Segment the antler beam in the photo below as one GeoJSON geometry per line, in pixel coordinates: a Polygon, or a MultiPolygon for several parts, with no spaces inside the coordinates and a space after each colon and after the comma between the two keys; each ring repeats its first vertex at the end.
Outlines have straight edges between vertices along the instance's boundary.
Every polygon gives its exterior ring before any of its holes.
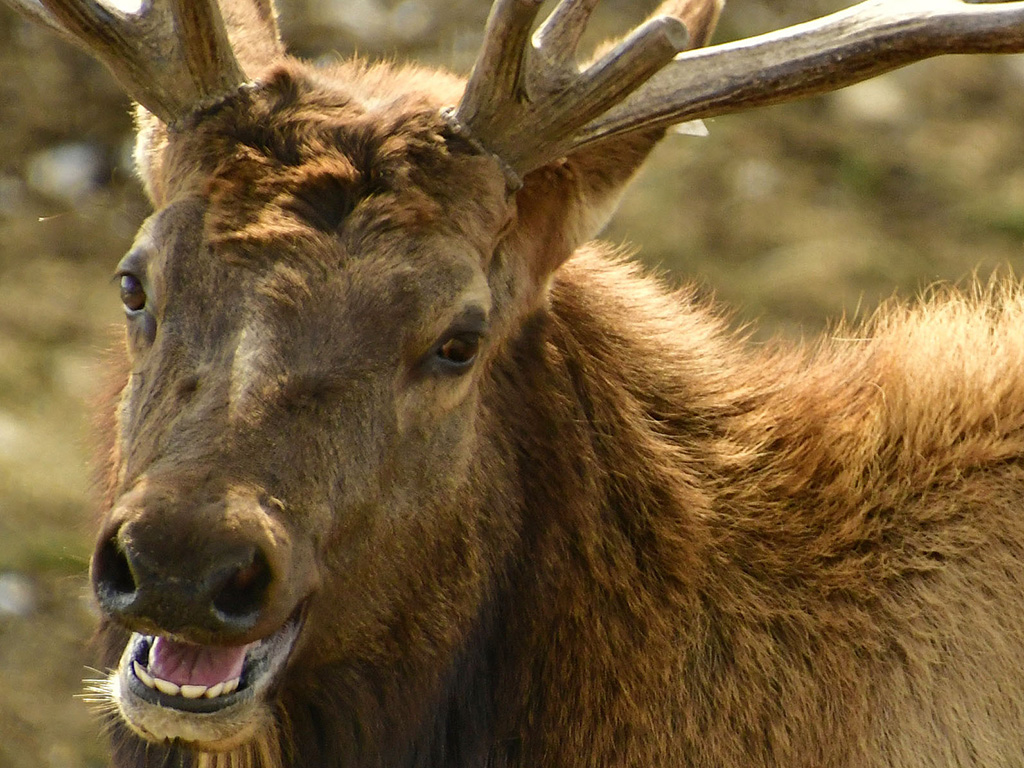
{"type": "Polygon", "coordinates": [[[132,97],[168,124],[183,118],[197,108],[235,90],[248,80],[234,55],[216,0],[145,0],[137,13],[127,14],[94,0],[5,0],[13,8],[32,20],[43,23],[65,38],[83,47],[105,63],[132,97]]]}
{"type": "Polygon", "coordinates": [[[675,54],[686,45],[680,22],[672,17],[651,20],[602,60],[582,72],[570,66],[580,32],[596,0],[563,0],[529,46],[527,30],[537,12],[535,0],[499,0],[493,9],[484,49],[455,117],[469,133],[521,175],[590,144],[632,131],[718,115],[834,90],[924,58],[951,53],[1024,52],[1024,0],[971,5],[960,0],[870,0],[821,19],[746,40],[675,54]],[[569,41],[563,50],[550,50],[549,40],[569,41]],[[500,51],[505,30],[513,30],[500,51]],[[500,78],[489,80],[493,71],[500,71],[500,78]]]}
{"type": "Polygon", "coordinates": [[[925,58],[952,53],[1024,53],[1024,1],[970,6],[961,0],[869,0],[854,7],[820,19],[761,36],[685,53],[678,57],[622,103],[587,125],[571,139],[567,150],[641,127],[670,125],[682,121],[710,117],[836,90],[925,58]]]}

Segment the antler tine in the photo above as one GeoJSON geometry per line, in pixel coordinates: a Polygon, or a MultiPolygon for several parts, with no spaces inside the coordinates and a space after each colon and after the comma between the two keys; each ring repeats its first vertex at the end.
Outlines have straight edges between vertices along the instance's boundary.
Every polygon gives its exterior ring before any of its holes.
{"type": "Polygon", "coordinates": [[[561,53],[558,59],[564,61],[575,55],[581,38],[591,15],[600,0],[575,0],[571,2],[563,2],[556,7],[535,34],[533,38],[538,49],[543,51],[561,53]]]}
{"type": "Polygon", "coordinates": [[[92,0],[6,0],[19,12],[46,25],[86,49],[106,64],[132,97],[166,123],[173,124],[200,107],[236,90],[248,80],[233,53],[216,0],[145,0],[137,13],[127,14],[92,0]]]}
{"type": "Polygon", "coordinates": [[[579,124],[601,114],[628,95],[660,69],[689,43],[687,28],[675,17],[659,16],[649,20],[635,30],[624,40],[581,73],[573,88],[572,98],[566,99],[552,98],[552,105],[564,100],[561,110],[553,110],[549,131],[559,133],[571,123],[579,124]]]}
{"type": "Polygon", "coordinates": [[[695,119],[710,117],[835,90],[924,58],[951,53],[1024,53],[1024,1],[970,4],[960,0],[871,0],[820,19],[749,39],[684,53],[621,103],[587,125],[561,148],[566,153],[600,140],[644,127],[662,126],[695,119]]]}
{"type": "Polygon", "coordinates": [[[698,48],[707,45],[715,29],[726,0],[667,0],[658,9],[659,13],[667,14],[683,20],[691,36],[689,48],[698,48]]]}
{"type": "Polygon", "coordinates": [[[217,0],[170,0],[173,16],[178,25],[180,48],[188,68],[204,99],[214,98],[235,89],[246,82],[248,78],[235,57],[217,0]]]}
{"type": "Polygon", "coordinates": [[[543,0],[496,0],[492,7],[487,21],[484,40],[457,111],[457,117],[464,124],[493,120],[493,104],[513,97],[519,80],[525,47],[530,35],[530,30],[543,0]]]}
{"type": "Polygon", "coordinates": [[[575,60],[576,48],[596,0],[562,0],[527,46],[528,33],[538,11],[538,0],[498,0],[492,8],[484,43],[462,100],[452,115],[456,124],[505,162],[515,178],[558,156],[565,138],[627,96],[688,45],[689,38],[685,24],[675,16],[659,16],[648,20],[597,62],[580,72],[575,60]]]}

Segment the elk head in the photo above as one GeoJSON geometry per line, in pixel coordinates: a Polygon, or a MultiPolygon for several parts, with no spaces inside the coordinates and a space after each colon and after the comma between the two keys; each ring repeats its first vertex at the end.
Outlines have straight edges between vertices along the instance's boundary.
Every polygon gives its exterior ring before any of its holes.
{"type": "Polygon", "coordinates": [[[833,88],[936,53],[1024,49],[1024,2],[970,7],[956,0],[873,0],[825,20],[753,40],[683,53],[706,42],[718,16],[719,0],[668,0],[659,13],[582,70],[576,64],[576,46],[596,0],[563,0],[531,38],[539,0],[496,0],[486,39],[468,84],[442,73],[350,63],[319,71],[284,55],[269,0],[152,0],[130,15],[89,0],[6,0],[103,58],[139,105],[137,162],[155,211],[118,267],[130,371],[119,400],[107,504],[90,571],[112,665],[109,692],[124,722],[147,741],[182,741],[205,750],[229,750],[273,727],[277,702],[289,695],[288,663],[302,656],[305,669],[342,668],[335,685],[359,676],[375,681],[382,711],[401,712],[435,701],[442,685],[431,659],[457,657],[503,577],[505,559],[517,546],[522,489],[506,449],[512,438],[493,429],[508,373],[526,362],[531,319],[544,312],[548,284],[561,264],[600,227],[622,188],[667,125],[833,88]]]}

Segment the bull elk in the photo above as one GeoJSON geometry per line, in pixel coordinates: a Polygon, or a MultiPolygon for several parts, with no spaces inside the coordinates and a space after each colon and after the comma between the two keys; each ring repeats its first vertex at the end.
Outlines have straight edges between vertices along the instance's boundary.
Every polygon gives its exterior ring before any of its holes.
{"type": "Polygon", "coordinates": [[[137,166],[155,210],[117,268],[127,324],[123,374],[109,408],[102,483],[106,499],[90,573],[102,620],[97,643],[109,676],[101,687],[116,766],[599,768],[1024,766],[1024,292],[1011,283],[884,312],[851,337],[769,352],[738,340],[703,302],[668,290],[592,241],[627,181],[670,124],[833,89],[936,53],[1024,51],[1024,2],[972,5],[953,0],[872,0],[818,21],[735,43],[704,48],[719,15],[720,0],[667,0],[654,16],[584,67],[575,63],[579,39],[597,0],[562,0],[532,35],[540,0],[496,0],[469,82],[439,71],[355,61],[318,69],[285,55],[269,0],[148,0],[133,14],[89,0],[5,0],[103,59],[138,104],[137,166]]]}

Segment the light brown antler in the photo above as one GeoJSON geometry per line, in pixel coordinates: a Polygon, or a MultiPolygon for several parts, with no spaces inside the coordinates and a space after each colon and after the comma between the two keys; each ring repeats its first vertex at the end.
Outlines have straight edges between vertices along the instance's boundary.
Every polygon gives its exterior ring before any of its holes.
{"type": "Polygon", "coordinates": [[[948,53],[1024,52],[1024,1],[969,5],[961,0],[871,0],[818,20],[757,37],[675,55],[686,45],[681,23],[670,17],[651,19],[603,59],[581,72],[571,65],[580,32],[597,0],[563,0],[527,46],[529,28],[538,10],[536,0],[496,0],[484,44],[455,117],[467,132],[521,175],[597,141],[639,129],[673,124],[834,90],[921,59],[948,53]]]}
{"type": "Polygon", "coordinates": [[[144,0],[137,13],[125,13],[95,0],[4,0],[24,15],[49,27],[87,50],[105,63],[132,97],[166,123],[170,124],[190,114],[197,108],[235,91],[248,80],[236,59],[216,0],[144,0]]]}
{"type": "Polygon", "coordinates": [[[533,45],[528,45],[531,28],[543,0],[496,0],[490,12],[483,44],[462,99],[453,115],[456,123],[469,129],[469,134],[504,161],[515,173],[523,173],[558,155],[565,137],[623,100],[689,45],[689,33],[683,21],[673,16],[657,16],[648,20],[582,72],[576,62],[577,45],[597,0],[563,0],[533,36],[533,45]]]}

